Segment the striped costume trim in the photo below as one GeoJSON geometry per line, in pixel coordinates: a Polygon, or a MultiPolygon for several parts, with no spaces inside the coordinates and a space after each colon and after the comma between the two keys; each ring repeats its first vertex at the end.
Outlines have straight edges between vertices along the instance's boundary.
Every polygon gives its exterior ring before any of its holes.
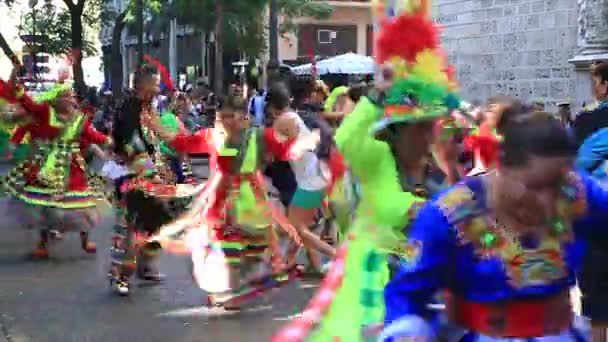
{"type": "Polygon", "coordinates": [[[295,267],[292,269],[278,273],[270,274],[264,276],[253,280],[243,285],[237,289],[229,292],[230,299],[217,303],[224,305],[233,305],[242,303],[270,290],[282,287],[301,277],[301,271],[295,267]]]}
{"type": "Polygon", "coordinates": [[[80,209],[94,207],[99,204],[99,200],[103,200],[103,195],[92,192],[70,192],[62,193],[58,196],[45,189],[38,188],[29,186],[22,190],[17,189],[9,184],[5,184],[5,189],[10,195],[29,204],[65,209],[80,209]]]}
{"type": "Polygon", "coordinates": [[[306,309],[300,316],[292,321],[271,338],[270,342],[291,342],[304,341],[312,329],[318,325],[321,321],[325,312],[329,309],[338,290],[341,286],[344,278],[344,271],[348,249],[347,242],[339,249],[330,271],[323,280],[319,289],[308,305],[306,309]]]}
{"type": "Polygon", "coordinates": [[[269,245],[268,241],[265,235],[261,236],[247,236],[239,231],[229,233],[223,230],[217,230],[209,248],[212,251],[221,252],[230,264],[236,264],[240,263],[242,257],[250,257],[263,256],[268,249],[269,245]]]}

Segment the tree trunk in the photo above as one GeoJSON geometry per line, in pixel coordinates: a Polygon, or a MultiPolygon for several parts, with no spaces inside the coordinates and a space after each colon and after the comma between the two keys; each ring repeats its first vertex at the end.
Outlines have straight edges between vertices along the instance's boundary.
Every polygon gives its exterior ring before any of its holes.
{"type": "Polygon", "coordinates": [[[71,19],[71,33],[72,61],[73,65],[72,66],[75,85],[77,91],[81,92],[87,89],[84,79],[84,75],[82,66],[83,28],[82,18],[85,2],[85,0],[80,0],[75,4],[70,0],[64,0],[69,10],[71,19]]]}
{"type": "Polygon", "coordinates": [[[215,3],[216,18],[215,27],[215,64],[214,68],[215,73],[214,88],[216,95],[219,95],[223,93],[224,86],[223,73],[223,35],[224,17],[222,0],[216,0],[215,3]]]}
{"type": "Polygon", "coordinates": [[[270,0],[269,21],[269,52],[270,62],[277,65],[279,64],[278,59],[278,38],[279,34],[278,29],[278,0],[270,0]]]}
{"type": "Polygon", "coordinates": [[[144,38],[143,33],[144,35],[144,13],[143,0],[137,0],[136,5],[136,14],[137,36],[137,40],[138,62],[138,66],[144,65],[144,38]]]}
{"type": "Polygon", "coordinates": [[[9,59],[14,63],[16,62],[20,64],[20,62],[10,47],[5,39],[1,33],[0,34],[0,48],[9,59]]]}
{"type": "Polygon", "coordinates": [[[125,18],[128,11],[125,10],[116,18],[113,29],[111,51],[111,82],[112,92],[115,99],[120,98],[122,91],[123,77],[121,49],[121,42],[122,32],[126,25],[125,18]]]}

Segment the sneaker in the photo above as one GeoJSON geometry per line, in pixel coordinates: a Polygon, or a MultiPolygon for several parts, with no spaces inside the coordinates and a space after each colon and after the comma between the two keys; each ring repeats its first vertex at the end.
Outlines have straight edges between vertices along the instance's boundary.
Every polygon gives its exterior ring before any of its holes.
{"type": "Polygon", "coordinates": [[[161,282],[165,280],[166,276],[162,273],[149,270],[146,270],[142,272],[138,272],[138,276],[141,280],[157,282],[161,282]]]}
{"type": "Polygon", "coordinates": [[[88,254],[96,254],[97,251],[96,244],[91,242],[85,242],[87,243],[83,243],[82,249],[88,254]]]}
{"type": "Polygon", "coordinates": [[[49,239],[56,240],[63,240],[64,236],[60,231],[56,230],[49,230],[49,239]]]}
{"type": "Polygon", "coordinates": [[[49,257],[49,253],[48,248],[44,247],[38,247],[32,251],[32,257],[36,259],[48,259],[49,257]]]}
{"type": "Polygon", "coordinates": [[[95,254],[97,250],[96,245],[95,243],[89,241],[88,237],[88,233],[84,232],[80,233],[81,242],[81,246],[84,251],[88,254],[95,254]]]}
{"type": "Polygon", "coordinates": [[[302,276],[305,278],[323,278],[324,274],[323,272],[312,266],[307,266],[302,273],[302,276]]]}
{"type": "Polygon", "coordinates": [[[111,287],[113,291],[117,294],[121,296],[125,296],[129,295],[129,283],[123,280],[112,278],[110,281],[111,287]]]}
{"type": "Polygon", "coordinates": [[[320,272],[325,275],[330,271],[332,266],[332,262],[330,261],[326,263],[321,267],[320,272]]]}

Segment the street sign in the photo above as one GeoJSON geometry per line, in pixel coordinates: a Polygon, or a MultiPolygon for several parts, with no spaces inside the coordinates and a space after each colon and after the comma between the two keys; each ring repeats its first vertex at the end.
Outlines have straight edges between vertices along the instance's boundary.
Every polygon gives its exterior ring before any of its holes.
{"type": "Polygon", "coordinates": [[[36,62],[40,64],[49,63],[49,55],[37,55],[36,58],[36,62]]]}
{"type": "MultiPolygon", "coordinates": [[[[42,64],[49,63],[50,57],[47,55],[37,55],[36,58],[36,63],[38,64],[42,64]]],[[[34,63],[34,55],[28,55],[30,54],[26,55],[23,55],[22,59],[22,63],[25,65],[32,64],[34,63]]]]}
{"type": "Polygon", "coordinates": [[[22,53],[32,54],[35,53],[43,53],[45,50],[43,45],[35,44],[27,44],[22,47],[22,53]]]}
{"type": "Polygon", "coordinates": [[[24,43],[33,43],[42,41],[48,37],[44,35],[21,35],[20,37],[24,43]]]}
{"type": "Polygon", "coordinates": [[[47,66],[37,66],[36,69],[36,73],[39,74],[46,74],[50,73],[50,68],[47,66]]]}
{"type": "Polygon", "coordinates": [[[22,57],[22,61],[24,65],[26,65],[33,64],[34,60],[34,56],[32,55],[23,55],[22,57]]]}

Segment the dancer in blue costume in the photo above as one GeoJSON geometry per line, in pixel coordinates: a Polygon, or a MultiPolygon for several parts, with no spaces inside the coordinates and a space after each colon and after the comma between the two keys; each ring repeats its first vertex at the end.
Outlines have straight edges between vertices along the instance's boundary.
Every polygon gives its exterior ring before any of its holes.
{"type": "Polygon", "coordinates": [[[570,306],[569,290],[575,283],[574,272],[580,265],[583,250],[580,242],[602,236],[608,220],[608,191],[586,175],[579,175],[570,169],[577,149],[571,138],[557,120],[543,113],[520,114],[509,122],[503,136],[500,167],[496,172],[480,177],[470,178],[451,188],[422,209],[410,232],[407,248],[416,251],[408,261],[401,264],[399,271],[385,289],[386,319],[381,341],[396,341],[414,337],[435,340],[440,337],[452,341],[511,341],[515,338],[540,342],[559,341],[589,341],[587,323],[575,317],[570,306]],[[437,291],[446,291],[446,315],[434,315],[427,307],[437,291]]]}

